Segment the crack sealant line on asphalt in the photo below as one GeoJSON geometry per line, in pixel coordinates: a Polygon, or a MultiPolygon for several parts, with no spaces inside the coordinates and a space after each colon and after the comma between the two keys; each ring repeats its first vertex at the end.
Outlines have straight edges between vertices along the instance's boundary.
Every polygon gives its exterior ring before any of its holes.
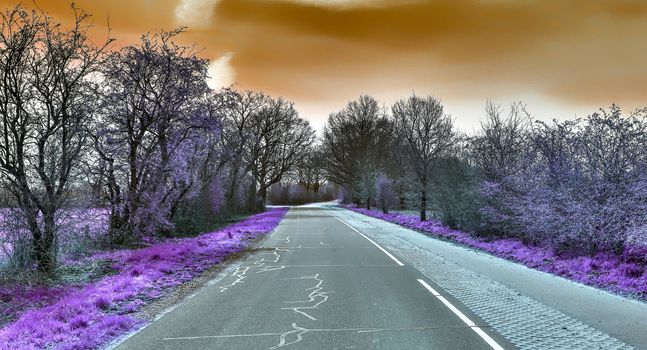
{"type": "Polygon", "coordinates": [[[423,280],[418,278],[417,281],[437,298],[457,316],[475,332],[493,349],[498,350],[505,350],[497,342],[488,335],[479,327],[459,310],[439,293],[423,280]]]}
{"type": "MultiPolygon", "coordinates": [[[[272,336],[280,336],[294,333],[297,331],[309,332],[319,332],[323,333],[330,332],[352,332],[361,334],[366,333],[389,332],[418,331],[436,330],[445,329],[454,329],[471,328],[467,326],[439,326],[417,327],[389,328],[351,328],[307,329],[296,325],[296,323],[292,323],[292,330],[287,332],[272,332],[260,333],[238,334],[207,335],[201,336],[169,337],[161,338],[165,341],[199,340],[206,339],[235,338],[261,337],[272,336]]],[[[283,346],[292,344],[283,343],[283,346]]]]}
{"type": "Polygon", "coordinates": [[[235,271],[241,267],[242,261],[231,265],[220,272],[214,277],[205,283],[205,288],[200,288],[194,292],[188,295],[178,302],[166,308],[156,315],[151,322],[147,322],[143,325],[119,337],[114,339],[103,347],[104,350],[113,350],[120,346],[135,335],[159,320],[166,315],[178,308],[182,306],[187,302],[218,282],[228,276],[230,272],[235,271]]]}
{"type": "Polygon", "coordinates": [[[338,220],[366,239],[367,240],[374,245],[383,252],[397,264],[400,266],[404,266],[405,265],[401,262],[395,257],[390,253],[371,239],[349,224],[343,220],[336,217],[334,217],[338,220]]]}
{"type": "Polygon", "coordinates": [[[300,301],[289,301],[285,303],[294,303],[303,304],[314,303],[313,305],[289,307],[281,308],[284,310],[291,310],[297,313],[305,316],[311,320],[316,321],[317,319],[303,310],[313,310],[318,309],[321,304],[325,303],[329,299],[328,294],[335,292],[333,291],[327,291],[323,292],[324,287],[323,289],[322,285],[324,281],[320,278],[318,273],[313,276],[305,276],[294,278],[288,278],[291,280],[313,280],[317,282],[314,286],[306,289],[306,291],[311,291],[308,295],[308,300],[300,301]]]}

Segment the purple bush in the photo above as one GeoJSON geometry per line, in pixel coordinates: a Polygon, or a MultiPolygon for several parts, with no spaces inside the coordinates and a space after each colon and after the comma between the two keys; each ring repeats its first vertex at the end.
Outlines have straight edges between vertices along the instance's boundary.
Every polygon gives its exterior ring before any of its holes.
{"type": "Polygon", "coordinates": [[[647,300],[647,247],[628,247],[622,254],[618,255],[607,251],[599,252],[593,256],[573,256],[566,254],[557,254],[550,245],[526,245],[518,238],[510,238],[487,240],[475,237],[465,232],[451,229],[434,220],[422,221],[416,216],[396,213],[384,214],[377,211],[360,208],[350,205],[344,207],[359,213],[397,224],[429,235],[443,238],[491,253],[496,256],[509,260],[521,263],[532,268],[567,278],[571,280],[642,300],[647,300]]]}
{"type": "MultiPolygon", "coordinates": [[[[74,208],[58,210],[56,217],[58,260],[64,261],[88,254],[92,245],[102,240],[108,228],[108,219],[109,211],[104,208],[74,208]]],[[[25,264],[31,264],[30,255],[32,233],[26,229],[25,219],[20,210],[9,208],[0,208],[0,264],[15,269],[26,268],[25,264]]]]}
{"type": "Polygon", "coordinates": [[[243,250],[254,237],[271,232],[278,224],[286,212],[287,208],[277,208],[254,216],[220,230],[191,238],[168,240],[143,249],[102,252],[87,258],[87,262],[107,259],[113,262],[113,268],[117,273],[84,286],[26,289],[21,287],[0,289],[0,299],[3,305],[10,305],[12,315],[16,315],[17,319],[0,330],[0,349],[90,349],[95,348],[128,331],[140,326],[143,322],[130,315],[150,301],[163,296],[166,290],[197,277],[206,269],[221,261],[229,254],[243,250]]]}
{"type": "Polygon", "coordinates": [[[593,256],[599,252],[612,250],[619,253],[628,246],[647,246],[647,239],[645,235],[647,200],[647,160],[644,150],[647,145],[647,123],[645,117],[645,109],[623,116],[620,108],[613,104],[609,110],[602,110],[583,119],[548,123],[536,121],[528,134],[526,149],[518,160],[514,162],[514,171],[506,172],[505,176],[491,178],[483,183],[482,194],[488,204],[481,210],[494,230],[506,236],[515,236],[527,242],[547,242],[553,247],[562,251],[572,251],[593,256]]]}
{"type": "Polygon", "coordinates": [[[388,213],[388,211],[391,207],[395,206],[398,202],[397,194],[394,189],[394,181],[390,178],[384,174],[379,174],[377,177],[375,187],[376,197],[376,201],[383,213],[388,213]]]}

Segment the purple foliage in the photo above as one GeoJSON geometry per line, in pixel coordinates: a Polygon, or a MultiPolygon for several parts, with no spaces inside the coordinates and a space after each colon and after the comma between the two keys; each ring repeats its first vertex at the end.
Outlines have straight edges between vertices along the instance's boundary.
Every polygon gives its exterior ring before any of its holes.
{"type": "Polygon", "coordinates": [[[174,239],[159,243],[146,248],[134,250],[121,250],[96,254],[88,259],[92,261],[107,259],[112,261],[117,274],[105,277],[96,282],[76,287],[22,289],[18,287],[13,289],[5,288],[0,291],[1,305],[10,305],[11,313],[18,316],[17,320],[0,329],[0,349],[93,349],[144,323],[129,314],[138,310],[149,301],[161,297],[167,289],[197,277],[206,269],[221,261],[229,254],[243,250],[254,237],[271,232],[278,224],[286,212],[287,208],[276,208],[214,232],[203,234],[194,238],[174,239]]]}
{"type": "MultiPolygon", "coordinates": [[[[56,217],[56,222],[58,238],[58,244],[59,254],[64,256],[68,251],[73,249],[73,245],[78,243],[80,238],[97,239],[107,231],[108,225],[108,210],[104,208],[84,208],[82,209],[76,209],[58,210],[56,217]]],[[[13,246],[18,240],[31,238],[31,233],[23,229],[18,229],[24,226],[24,219],[19,210],[8,208],[0,208],[0,242],[5,244],[4,249],[0,250],[0,260],[2,260],[1,253],[10,254],[13,246]]]]}
{"type": "Polygon", "coordinates": [[[619,107],[612,105],[609,111],[602,110],[584,119],[551,123],[537,122],[528,135],[528,144],[522,158],[515,162],[515,170],[504,176],[483,183],[482,194],[488,204],[481,211],[498,232],[508,236],[515,236],[527,242],[546,243],[559,250],[576,252],[593,256],[600,251],[615,251],[619,253],[627,246],[647,246],[645,211],[647,207],[647,161],[644,150],[647,145],[647,124],[645,117],[646,110],[638,111],[628,116],[623,116],[619,107]]]}
{"type": "Polygon", "coordinates": [[[390,178],[384,174],[378,174],[375,185],[376,196],[376,200],[378,205],[384,213],[388,213],[389,209],[398,203],[397,194],[394,189],[394,181],[390,178]]]}
{"type": "Polygon", "coordinates": [[[27,309],[35,308],[47,305],[60,298],[71,291],[72,287],[27,287],[18,285],[16,286],[4,286],[0,287],[0,313],[5,317],[13,319],[21,312],[27,309]]]}
{"type": "Polygon", "coordinates": [[[107,196],[111,211],[110,234],[113,242],[122,242],[170,231],[174,228],[173,219],[176,211],[181,202],[196,195],[198,191],[209,185],[204,176],[214,159],[213,150],[219,134],[221,123],[217,94],[210,90],[206,82],[208,61],[199,58],[191,47],[182,46],[174,42],[183,29],[143,35],[139,44],[125,47],[112,53],[106,61],[103,70],[105,88],[101,95],[104,100],[105,110],[93,120],[97,131],[93,136],[96,155],[100,157],[109,190],[107,196]]]}
{"type": "Polygon", "coordinates": [[[564,254],[556,254],[555,250],[549,245],[543,245],[533,246],[524,244],[521,240],[514,238],[487,240],[474,237],[465,232],[451,229],[434,220],[420,221],[417,216],[394,213],[388,214],[347,205],[345,207],[356,212],[390,222],[431,235],[440,237],[488,252],[499,257],[521,263],[529,267],[567,278],[574,281],[604,289],[621,294],[633,296],[642,300],[647,300],[647,247],[628,247],[620,256],[610,252],[600,252],[591,257],[585,256],[571,256],[564,254]]]}

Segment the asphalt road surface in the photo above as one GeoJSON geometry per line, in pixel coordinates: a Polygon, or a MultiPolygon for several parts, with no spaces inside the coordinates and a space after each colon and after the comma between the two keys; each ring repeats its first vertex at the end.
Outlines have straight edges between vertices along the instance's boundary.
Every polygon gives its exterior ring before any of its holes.
{"type": "Polygon", "coordinates": [[[419,260],[424,249],[414,245],[390,249],[392,244],[380,237],[395,239],[395,228],[366,224],[376,219],[360,221],[357,214],[340,209],[321,207],[293,207],[277,228],[254,253],[228,268],[222,276],[148,326],[126,339],[116,349],[475,349],[550,348],[632,348],[625,343],[571,317],[524,296],[507,297],[508,287],[465,269],[449,261],[435,261],[431,255],[419,260]],[[501,314],[500,308],[505,308],[507,315],[493,317],[493,313],[501,314]],[[472,279],[472,285],[459,284],[464,279],[472,279]],[[495,295],[496,301],[490,302],[490,294],[495,295]],[[468,277],[461,277],[464,270],[468,277]]]}

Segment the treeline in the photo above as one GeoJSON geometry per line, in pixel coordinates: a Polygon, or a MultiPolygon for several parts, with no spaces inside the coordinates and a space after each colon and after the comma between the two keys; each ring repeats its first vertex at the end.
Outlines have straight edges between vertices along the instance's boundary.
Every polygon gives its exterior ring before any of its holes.
{"type": "Polygon", "coordinates": [[[324,156],[320,145],[318,143],[309,147],[302,159],[298,161],[293,171],[284,176],[284,180],[272,186],[268,195],[268,199],[272,204],[281,205],[296,205],[314,202],[329,201],[337,199],[339,190],[339,186],[327,182],[323,166],[324,156]]]}
{"type": "Polygon", "coordinates": [[[620,253],[628,246],[647,246],[647,137],[646,108],[624,116],[616,104],[582,119],[546,122],[534,121],[523,104],[515,103],[507,111],[491,102],[487,102],[479,131],[472,135],[458,133],[438,98],[414,96],[397,101],[388,111],[380,108],[378,102],[368,95],[348,103],[346,108],[331,115],[325,127],[322,141],[326,170],[330,180],[343,186],[343,201],[367,207],[378,206],[385,212],[391,209],[420,211],[420,220],[426,220],[428,214],[450,226],[486,237],[516,237],[532,244],[549,244],[561,252],[577,254],[594,254],[600,251],[620,253]]]}
{"type": "Polygon", "coordinates": [[[307,158],[315,138],[314,130],[298,114],[291,102],[253,91],[213,90],[208,87],[208,61],[199,57],[194,47],[181,45],[176,40],[183,30],[165,31],[142,35],[139,43],[117,49],[110,38],[96,46],[87,36],[93,27],[90,15],[73,6],[74,20],[69,28],[64,28],[45,13],[18,6],[2,13],[0,29],[0,179],[3,210],[0,217],[5,224],[0,231],[0,246],[16,268],[50,274],[56,267],[61,247],[68,241],[78,240],[74,232],[64,236],[63,228],[69,216],[80,217],[83,208],[103,208],[91,212],[92,217],[104,213],[108,220],[104,240],[109,244],[132,244],[154,235],[208,229],[217,218],[231,214],[264,210],[270,186],[280,182],[307,158]]]}

